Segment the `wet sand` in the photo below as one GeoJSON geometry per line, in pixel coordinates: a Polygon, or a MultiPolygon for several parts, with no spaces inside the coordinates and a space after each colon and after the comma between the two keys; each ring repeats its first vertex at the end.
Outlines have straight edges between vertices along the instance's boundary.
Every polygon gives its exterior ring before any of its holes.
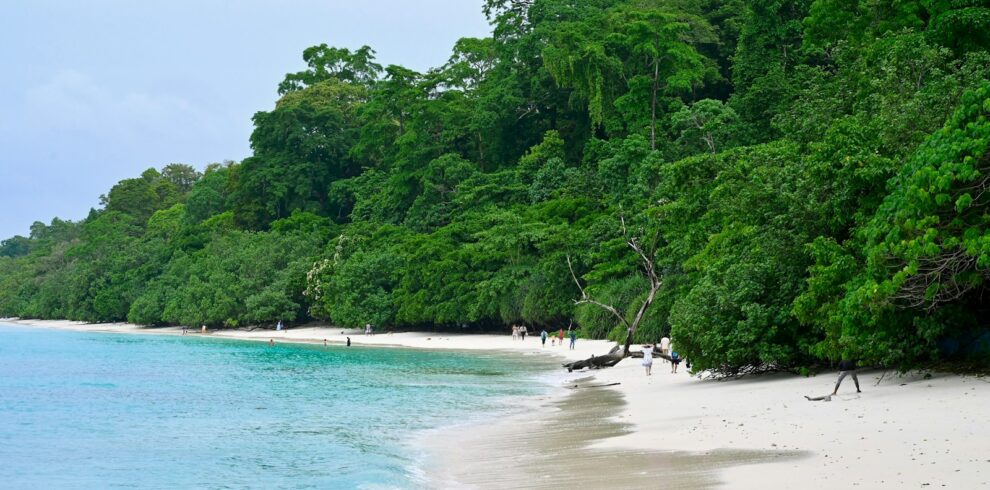
{"type": "Polygon", "coordinates": [[[590,447],[596,442],[631,433],[636,426],[616,420],[626,403],[622,393],[613,387],[585,387],[599,383],[592,378],[583,378],[567,384],[582,386],[561,396],[557,393],[542,399],[517,413],[483,426],[456,427],[427,434],[417,443],[426,449],[432,463],[427,468],[427,485],[433,488],[496,489],[602,488],[608,486],[625,489],[651,488],[706,489],[721,485],[720,472],[729,467],[791,460],[805,457],[808,453],[801,451],[717,450],[702,452],[667,451],[661,434],[655,434],[657,450],[601,449],[590,447]]]}

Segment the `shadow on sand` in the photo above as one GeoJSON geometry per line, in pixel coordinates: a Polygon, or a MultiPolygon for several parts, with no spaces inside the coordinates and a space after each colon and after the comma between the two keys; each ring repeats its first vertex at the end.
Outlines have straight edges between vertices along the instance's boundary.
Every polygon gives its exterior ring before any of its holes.
{"type": "MultiPolygon", "coordinates": [[[[785,461],[805,457],[808,453],[800,451],[719,450],[699,453],[666,450],[661,433],[656,435],[656,451],[605,450],[589,447],[597,441],[629,433],[632,427],[613,418],[624,404],[621,392],[610,388],[577,388],[561,400],[546,402],[531,409],[525,414],[508,417],[490,425],[433,434],[425,443],[429,452],[435,455],[436,471],[428,470],[431,484],[446,488],[590,488],[650,488],[705,489],[719,486],[719,471],[734,466],[785,461]]],[[[578,385],[594,384],[593,379],[578,380],[578,385]]]]}

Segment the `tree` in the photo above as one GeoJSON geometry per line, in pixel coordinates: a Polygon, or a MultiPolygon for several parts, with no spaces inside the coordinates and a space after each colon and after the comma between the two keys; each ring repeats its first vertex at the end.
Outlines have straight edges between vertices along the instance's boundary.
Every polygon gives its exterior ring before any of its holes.
{"type": "MultiPolygon", "coordinates": [[[[624,54],[625,76],[630,91],[615,101],[617,106],[636,106],[636,100],[648,100],[650,149],[656,150],[657,146],[658,113],[661,96],[688,93],[703,81],[706,70],[704,58],[689,41],[691,27],[685,20],[686,14],[656,9],[642,10],[627,6],[612,10],[609,21],[612,33],[608,38],[609,44],[615,45],[616,50],[624,54]]],[[[695,23],[703,23],[702,19],[695,19],[695,23]]],[[[626,119],[631,119],[627,112],[626,119]]]]}
{"type": "Polygon", "coordinates": [[[605,122],[606,114],[617,95],[609,92],[615,87],[615,80],[622,71],[622,62],[607,51],[603,35],[605,18],[603,13],[596,13],[577,21],[565,23],[553,31],[550,44],[542,51],[543,61],[547,69],[553,76],[559,86],[573,89],[573,95],[586,103],[592,127],[600,126],[605,122]]]}
{"type": "Polygon", "coordinates": [[[808,12],[810,0],[752,0],[747,3],[747,8],[733,61],[732,79],[735,90],[730,99],[730,104],[747,126],[746,139],[752,142],[766,142],[777,138],[781,134],[770,125],[773,118],[786,107],[793,96],[795,80],[789,75],[800,63],[804,26],[803,22],[808,12]]]}
{"type": "Polygon", "coordinates": [[[719,150],[731,148],[737,144],[736,136],[740,125],[738,116],[732,108],[717,100],[705,99],[684,107],[679,111],[671,116],[672,127],[677,136],[674,143],[679,147],[681,156],[689,156],[700,151],[707,151],[714,154],[719,150]]]}
{"type": "Polygon", "coordinates": [[[154,211],[172,206],[179,201],[181,194],[173,183],[165,178],[155,169],[147,169],[140,178],[123,180],[114,186],[106,196],[101,196],[101,202],[108,211],[114,211],[130,215],[140,222],[147,220],[154,211]]]}
{"type": "Polygon", "coordinates": [[[832,242],[818,242],[819,262],[812,274],[812,291],[797,304],[804,320],[821,326],[828,336],[820,348],[833,351],[855,349],[856,354],[872,361],[903,366],[932,355],[935,341],[945,335],[963,335],[972,326],[986,281],[990,254],[987,249],[986,218],[990,144],[990,85],[985,84],[965,94],[960,106],[941,130],[932,135],[891,182],[891,189],[871,219],[856,231],[856,241],[848,245],[862,247],[864,264],[832,242]]]}
{"type": "Polygon", "coordinates": [[[347,84],[334,80],[326,80],[303,90],[288,93],[280,99],[273,112],[258,112],[254,117],[255,125],[251,140],[255,155],[244,160],[238,170],[234,199],[234,207],[239,219],[248,226],[259,228],[276,219],[289,216],[295,209],[328,214],[328,192],[332,181],[355,175],[360,170],[349,153],[359,134],[357,114],[367,91],[361,86],[347,84]]]}
{"type": "Polygon", "coordinates": [[[27,255],[31,249],[31,241],[27,238],[19,235],[3,240],[0,244],[0,256],[11,257],[17,257],[27,255]]]}
{"type": "Polygon", "coordinates": [[[176,163],[172,163],[162,168],[161,175],[162,178],[171,182],[179,193],[184,195],[190,191],[195,183],[203,176],[190,165],[176,163]]]}
{"type": "Polygon", "coordinates": [[[187,194],[185,203],[187,208],[186,217],[193,223],[198,223],[230,209],[231,191],[230,179],[236,164],[229,162],[226,166],[214,165],[207,168],[202,178],[195,183],[187,194]]]}
{"type": "MultiPolygon", "coordinates": [[[[613,349],[607,356],[593,357],[587,360],[564,364],[569,371],[586,367],[603,367],[612,366],[630,355],[630,347],[636,332],[663,285],[663,282],[656,267],[656,263],[652,249],[648,252],[642,248],[637,237],[627,238],[626,245],[637,254],[641,262],[642,271],[648,280],[648,288],[644,297],[630,320],[613,305],[600,302],[589,295],[574,272],[570,257],[567,257],[568,267],[572,277],[579,290],[581,295],[580,299],[574,301],[576,305],[589,304],[608,312],[626,331],[624,343],[621,350],[613,349]]],[[[624,217],[622,223],[623,235],[627,234],[624,217]]]]}
{"type": "Polygon", "coordinates": [[[304,71],[286,75],[284,80],[279,84],[278,91],[279,95],[284,95],[290,92],[298,91],[318,83],[334,79],[341,82],[369,86],[376,81],[382,69],[381,65],[375,63],[374,50],[367,46],[363,46],[353,52],[346,48],[329,47],[326,43],[304,49],[303,58],[309,68],[304,71]]]}
{"type": "Polygon", "coordinates": [[[227,326],[319,319],[349,326],[374,322],[405,329],[495,331],[517,321],[550,328],[573,324],[586,336],[616,341],[611,354],[571,366],[608,365],[630,355],[629,345],[669,335],[697,369],[724,376],[772,370],[812,370],[846,354],[870,363],[905,368],[934,359],[967,358],[985,364],[986,279],[986,88],[990,68],[985,1],[842,2],[835,0],[678,0],[485,0],[483,8],[493,23],[492,37],[459,39],[443,65],[420,72],[396,64],[381,68],[369,47],[352,50],[321,45],[305,49],[303,70],[285,75],[275,107],[255,114],[250,156],[241,162],[209,165],[201,175],[189,165],[173,164],[120,181],[79,224],[57,219],[33,224],[29,236],[0,241],[0,316],[227,326]],[[628,229],[616,226],[615,216],[625,216],[628,229]]]}

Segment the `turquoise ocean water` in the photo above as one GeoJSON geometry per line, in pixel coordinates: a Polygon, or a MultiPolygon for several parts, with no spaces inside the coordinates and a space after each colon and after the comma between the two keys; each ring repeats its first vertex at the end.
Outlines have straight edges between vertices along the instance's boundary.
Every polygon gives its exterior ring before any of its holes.
{"type": "Polygon", "coordinates": [[[422,486],[419,451],[406,443],[422,431],[505,410],[507,400],[544,389],[537,379],[547,363],[491,354],[279,344],[273,347],[262,343],[181,336],[133,335],[71,332],[0,325],[0,489],[85,488],[417,488],[422,486]]]}

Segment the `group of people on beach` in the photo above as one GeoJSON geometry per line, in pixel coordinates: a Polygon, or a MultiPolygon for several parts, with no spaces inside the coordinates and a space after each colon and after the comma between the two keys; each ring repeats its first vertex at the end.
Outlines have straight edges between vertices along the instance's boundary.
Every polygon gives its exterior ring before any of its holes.
{"type": "MultiPolygon", "coordinates": [[[[676,374],[680,363],[685,360],[678,352],[673,350],[673,345],[669,337],[664,336],[660,341],[658,346],[654,344],[647,344],[642,347],[643,358],[642,362],[647,376],[652,375],[653,355],[655,349],[659,348],[659,352],[665,361],[671,363],[671,373],[676,374]]],[[[690,368],[689,362],[687,367],[690,368]]]]}
{"type": "MultiPolygon", "coordinates": [[[[541,348],[545,347],[547,340],[550,339],[552,346],[563,346],[565,341],[565,337],[569,339],[569,349],[573,350],[575,348],[577,336],[576,330],[569,326],[565,335],[565,331],[561,326],[555,334],[548,333],[547,329],[542,329],[540,334],[541,348]]],[[[524,325],[511,325],[512,340],[524,340],[529,329],[524,325]]]]}

